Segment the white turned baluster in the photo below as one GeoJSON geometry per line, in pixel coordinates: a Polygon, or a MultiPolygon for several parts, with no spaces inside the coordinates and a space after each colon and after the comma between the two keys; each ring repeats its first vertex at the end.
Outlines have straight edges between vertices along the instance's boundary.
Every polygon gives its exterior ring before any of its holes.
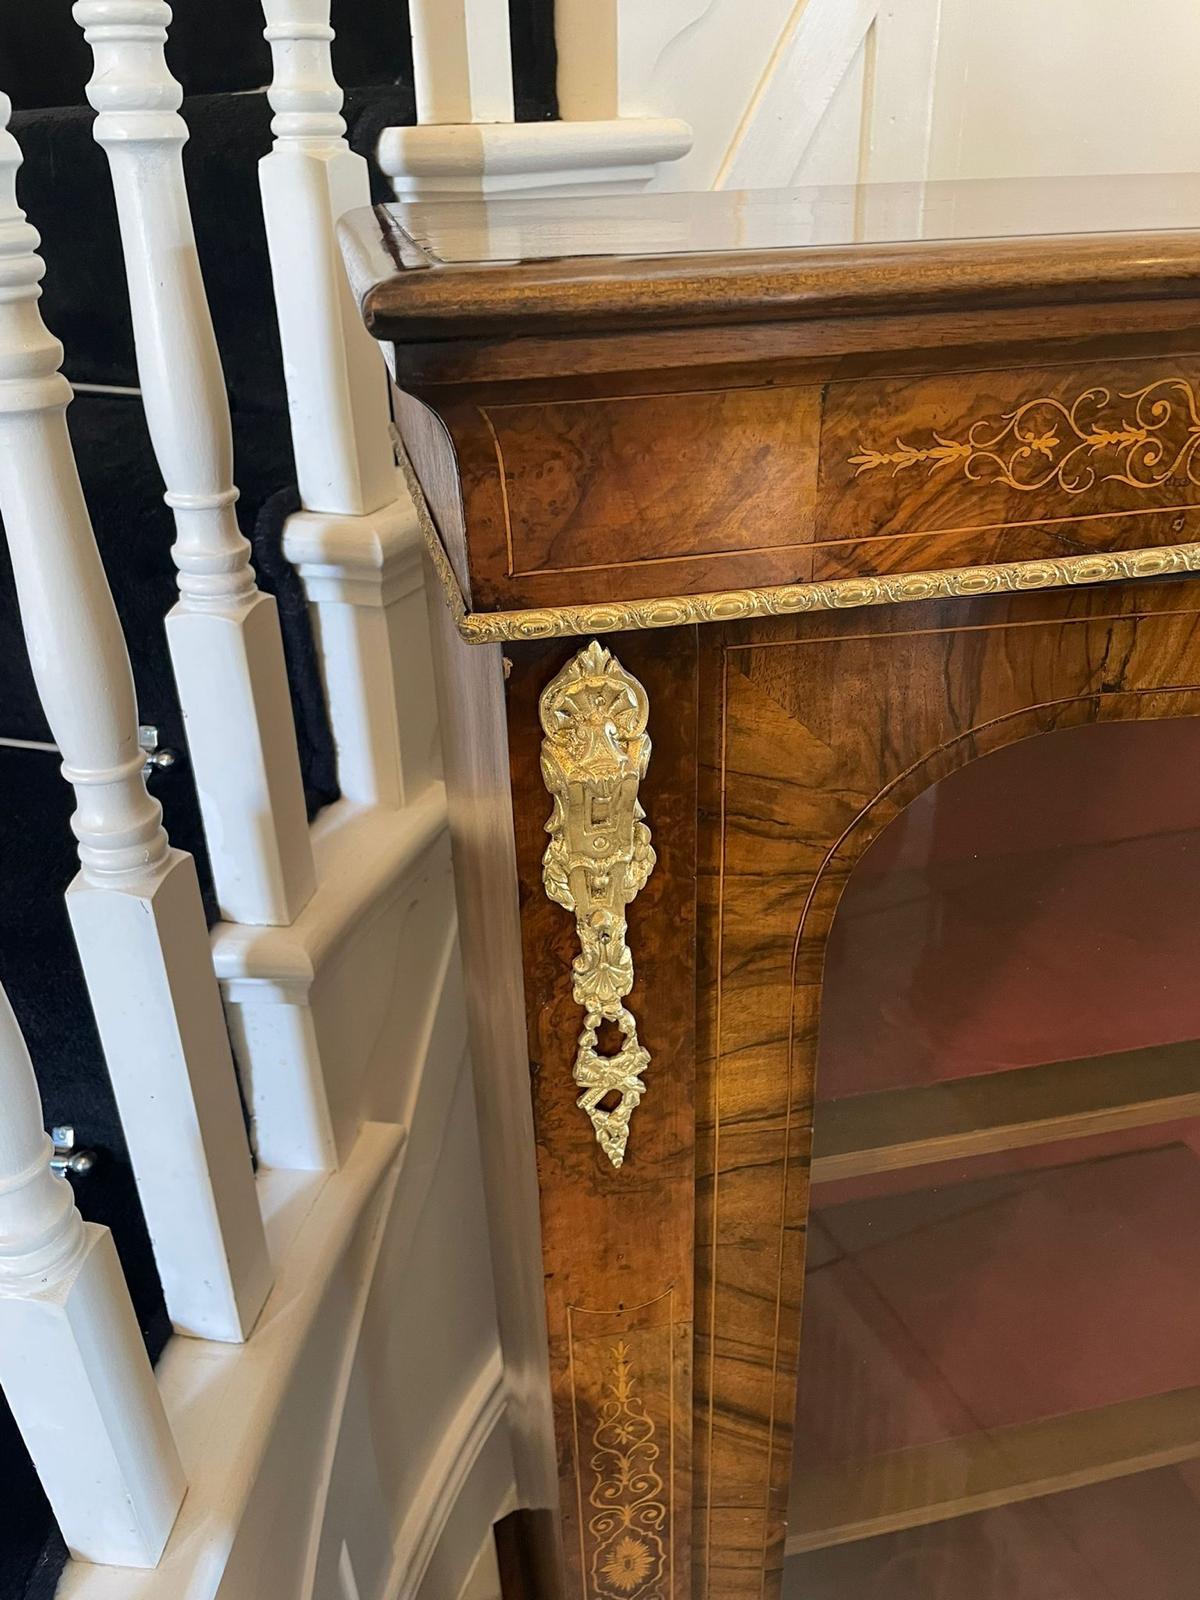
{"type": "Polygon", "coordinates": [[[509,9],[507,0],[409,0],[418,123],[459,124],[512,122],[514,115],[509,9]]]}
{"type": "Polygon", "coordinates": [[[182,164],[187,129],[178,112],[183,93],[167,67],[164,50],[171,8],[159,0],[79,0],[72,11],[94,53],[95,71],[87,93],[98,113],[94,135],[108,155],[124,249],[139,374],[150,433],[175,520],[180,599],[166,623],[220,907],[229,920],[265,924],[289,924],[314,888],[313,862],[275,602],[256,589],[248,546],[236,523],[229,406],[195,245],[182,164]]]}
{"type": "Polygon", "coordinates": [[[192,857],[170,848],[161,824],[161,809],[145,788],[129,659],[84,502],[64,416],[72,391],[59,370],[63,347],[45,329],[37,304],[44,267],[35,250],[39,238],[16,203],[15,180],[21,154],[7,127],[9,101],[0,95],[0,509],[11,555],[22,622],[38,691],[79,805],[72,819],[83,870],[67,892],[69,909],[171,1315],[182,1330],[225,1340],[245,1336],[270,1284],[265,1240],[192,857]]]}
{"type": "Polygon", "coordinates": [[[386,376],[377,345],[364,328],[344,274],[334,224],[344,212],[371,204],[367,163],[346,144],[341,92],[331,70],[330,0],[264,0],[265,34],[272,50],[273,78],[269,91],[275,145],[260,163],[260,179],[277,302],[300,493],[306,510],[356,516],[380,509],[396,498],[394,458],[389,436],[386,376]]]}
{"type": "Polygon", "coordinates": [[[490,196],[555,195],[637,190],[659,182],[659,166],[687,156],[694,138],[689,124],[667,113],[680,97],[664,90],[654,71],[679,36],[714,4],[707,0],[554,0],[558,64],[556,85],[562,120],[515,123],[508,0],[409,0],[418,123],[383,129],[376,154],[398,200],[462,200],[490,196]]]}
{"type": "Polygon", "coordinates": [[[153,1566],[161,1555],[185,1491],[183,1475],[109,1230],[82,1222],[67,1181],[51,1172],[52,1144],[42,1128],[39,1096],[25,1043],[4,991],[0,987],[0,1381],[69,1548],[80,1559],[117,1565],[153,1566]]]}
{"type": "Polygon", "coordinates": [[[350,799],[399,807],[426,786],[438,768],[436,718],[417,528],[411,501],[396,474],[389,430],[386,376],[378,347],[363,326],[343,270],[335,225],[344,212],[370,204],[368,165],[346,143],[341,92],[331,70],[330,0],[262,0],[275,71],[269,92],[275,138],[272,152],[260,162],[260,179],[287,378],[290,414],[303,512],[289,521],[284,548],[306,582],[321,653],[343,793],[350,799]]]}

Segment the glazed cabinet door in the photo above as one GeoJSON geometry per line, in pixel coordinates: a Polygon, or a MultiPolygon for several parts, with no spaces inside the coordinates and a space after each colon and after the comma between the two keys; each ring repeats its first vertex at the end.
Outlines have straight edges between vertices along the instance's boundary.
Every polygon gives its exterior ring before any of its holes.
{"type": "Polygon", "coordinates": [[[572,1600],[1011,1600],[1042,1592],[1059,1600],[1184,1600],[1200,1546],[1200,1003],[1191,960],[1200,919],[1200,590],[1181,582],[891,608],[513,647],[506,693],[567,1591],[572,1600]]]}
{"type": "Polygon", "coordinates": [[[1194,1592],[1200,1530],[1200,1011],[1194,961],[1200,905],[1200,597],[1178,584],[816,617],[730,628],[702,640],[695,1407],[695,1593],[707,1600],[1024,1600],[1182,1600],[1194,1592]]]}

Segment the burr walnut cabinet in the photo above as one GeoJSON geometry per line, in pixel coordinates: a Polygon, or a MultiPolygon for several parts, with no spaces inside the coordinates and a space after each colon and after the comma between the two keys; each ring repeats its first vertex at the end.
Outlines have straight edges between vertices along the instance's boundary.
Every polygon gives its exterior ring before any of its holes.
{"type": "Polygon", "coordinates": [[[1200,1008],[1193,957],[1200,902],[1200,499],[1200,179],[434,204],[378,209],[342,224],[351,280],[395,376],[395,413],[428,555],[475,1063],[518,1473],[525,1501],[548,1512],[522,1559],[529,1591],[589,1600],[860,1600],[1191,1595],[1200,1544],[1200,1008]]]}

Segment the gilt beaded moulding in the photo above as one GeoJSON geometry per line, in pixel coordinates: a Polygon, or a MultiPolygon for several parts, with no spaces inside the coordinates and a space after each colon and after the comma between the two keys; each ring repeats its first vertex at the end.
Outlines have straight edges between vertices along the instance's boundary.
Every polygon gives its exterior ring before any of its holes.
{"type": "Polygon", "coordinates": [[[580,953],[573,962],[573,997],[585,1013],[572,1073],[581,1091],[578,1104],[591,1121],[597,1142],[616,1169],[624,1162],[631,1118],[646,1089],[642,1077],[651,1057],[638,1038],[636,1019],[624,1002],[634,983],[633,961],[627,940],[625,909],[646,883],[656,859],[637,792],[651,755],[646,691],[595,639],[556,675],[539,698],[543,734],[541,773],[554,805],[546,830],[551,837],[543,857],[543,881],[548,897],[575,914],[580,953]],[[601,1025],[614,1023],[622,1039],[613,1055],[598,1049],[601,1025]]]}
{"type": "Polygon", "coordinates": [[[401,458],[430,562],[442,588],[458,635],[470,645],[535,641],[550,638],[728,622],[954,598],[1040,591],[1200,573],[1200,543],[1193,542],[1008,562],[659,597],[486,612],[470,612],[410,464],[401,458]]]}

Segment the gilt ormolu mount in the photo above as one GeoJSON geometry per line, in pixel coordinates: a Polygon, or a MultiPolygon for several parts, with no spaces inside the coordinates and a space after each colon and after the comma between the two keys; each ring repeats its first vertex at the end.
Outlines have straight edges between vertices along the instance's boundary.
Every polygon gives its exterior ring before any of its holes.
{"type": "Polygon", "coordinates": [[[633,958],[627,942],[625,909],[646,883],[656,859],[637,792],[650,760],[651,746],[646,729],[649,711],[645,690],[608,651],[595,640],[554,677],[541,696],[540,718],[544,734],[540,771],[554,802],[543,866],[546,894],[574,915],[581,949],[572,966],[574,998],[586,1014],[572,1071],[582,1092],[578,1104],[592,1122],[596,1139],[616,1169],[624,1163],[631,1118],[646,1090],[642,1077],[650,1061],[649,1053],[639,1042],[635,1017],[624,1003],[634,984],[633,958]],[[610,1054],[598,1049],[598,1032],[603,1022],[615,1023],[622,1039],[618,1048],[610,1054]]]}

